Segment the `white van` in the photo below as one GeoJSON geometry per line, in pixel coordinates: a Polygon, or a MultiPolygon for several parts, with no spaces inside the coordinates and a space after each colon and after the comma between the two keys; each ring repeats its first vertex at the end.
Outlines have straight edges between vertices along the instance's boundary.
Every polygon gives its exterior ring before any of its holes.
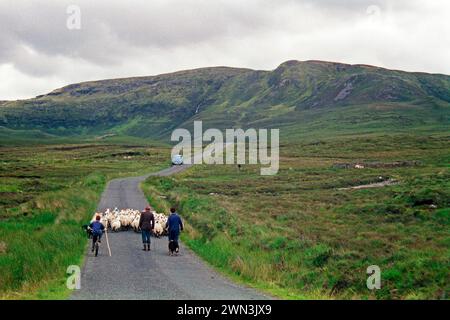
{"type": "Polygon", "coordinates": [[[179,155],[174,155],[172,158],[172,164],[175,165],[182,165],[183,163],[183,156],[178,154],[179,155]]]}

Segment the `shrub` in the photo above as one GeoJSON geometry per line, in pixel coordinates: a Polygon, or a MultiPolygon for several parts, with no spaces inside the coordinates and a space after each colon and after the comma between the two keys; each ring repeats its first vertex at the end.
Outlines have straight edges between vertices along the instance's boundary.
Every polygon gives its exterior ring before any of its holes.
{"type": "Polygon", "coordinates": [[[413,207],[416,206],[430,205],[447,206],[450,201],[448,196],[442,190],[438,190],[429,188],[424,188],[410,194],[405,197],[406,202],[413,207]]]}
{"type": "Polygon", "coordinates": [[[305,250],[304,254],[307,261],[316,267],[323,267],[327,262],[332,255],[332,249],[327,246],[328,245],[323,244],[319,244],[305,250]]]}

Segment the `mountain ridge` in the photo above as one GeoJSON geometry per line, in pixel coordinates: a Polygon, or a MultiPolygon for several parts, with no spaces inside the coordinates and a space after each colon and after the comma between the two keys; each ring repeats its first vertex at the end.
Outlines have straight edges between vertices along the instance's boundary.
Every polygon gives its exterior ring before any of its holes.
{"type": "Polygon", "coordinates": [[[353,122],[355,128],[364,124],[375,129],[373,122],[377,121],[377,129],[403,128],[404,129],[435,125],[440,128],[448,124],[450,99],[450,75],[400,71],[359,64],[347,64],[316,60],[301,61],[289,59],[270,71],[220,66],[184,70],[152,76],[130,77],[82,82],[68,85],[31,99],[10,101],[0,105],[0,126],[20,130],[28,128],[59,135],[95,134],[105,132],[144,137],[167,137],[172,129],[181,126],[190,126],[194,120],[203,120],[207,127],[287,126],[297,123],[307,126],[321,117],[324,127],[332,127],[340,131],[328,118],[341,119],[342,127],[349,126],[353,122]],[[147,127],[149,132],[142,132],[141,127],[147,127]]]}
{"type": "Polygon", "coordinates": [[[4,104],[12,102],[23,101],[44,97],[56,91],[62,90],[62,89],[78,85],[93,84],[110,81],[121,81],[146,79],[165,76],[175,76],[181,74],[204,70],[210,70],[225,69],[258,72],[270,72],[286,64],[310,63],[325,64],[340,65],[344,66],[368,68],[411,74],[437,76],[450,77],[450,75],[442,73],[438,73],[419,71],[407,71],[400,69],[392,69],[368,64],[358,63],[354,64],[341,62],[321,60],[312,59],[310,60],[298,60],[292,59],[284,62],[274,69],[270,70],[262,69],[256,69],[240,67],[233,67],[221,65],[178,70],[179,71],[167,72],[153,75],[121,77],[105,79],[98,79],[78,82],[65,85],[59,88],[54,89],[47,93],[41,94],[31,98],[11,100],[0,100],[0,104],[4,104]]]}

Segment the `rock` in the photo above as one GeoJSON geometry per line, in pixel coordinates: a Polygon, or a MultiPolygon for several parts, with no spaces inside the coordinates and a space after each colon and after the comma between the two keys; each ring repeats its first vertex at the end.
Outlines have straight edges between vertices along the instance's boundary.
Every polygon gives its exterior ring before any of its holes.
{"type": "Polygon", "coordinates": [[[338,94],[334,99],[336,101],[342,100],[346,98],[351,93],[353,88],[353,84],[350,82],[348,83],[346,83],[345,86],[338,94]]]}

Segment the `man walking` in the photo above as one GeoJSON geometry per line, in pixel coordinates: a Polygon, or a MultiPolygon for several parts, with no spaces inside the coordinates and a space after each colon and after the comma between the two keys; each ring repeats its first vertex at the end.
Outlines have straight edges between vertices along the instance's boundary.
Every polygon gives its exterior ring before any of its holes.
{"type": "Polygon", "coordinates": [[[154,228],[155,224],[154,216],[149,205],[148,205],[143,213],[142,211],[139,222],[139,228],[140,226],[142,232],[143,250],[146,251],[150,251],[150,242],[151,242],[150,238],[151,232],[154,228]]]}
{"type": "Polygon", "coordinates": [[[183,229],[183,224],[180,216],[176,213],[176,209],[172,207],[170,210],[171,214],[169,216],[165,227],[168,229],[169,237],[169,253],[172,254],[174,253],[178,254],[179,250],[178,240],[180,233],[183,229]]]}

